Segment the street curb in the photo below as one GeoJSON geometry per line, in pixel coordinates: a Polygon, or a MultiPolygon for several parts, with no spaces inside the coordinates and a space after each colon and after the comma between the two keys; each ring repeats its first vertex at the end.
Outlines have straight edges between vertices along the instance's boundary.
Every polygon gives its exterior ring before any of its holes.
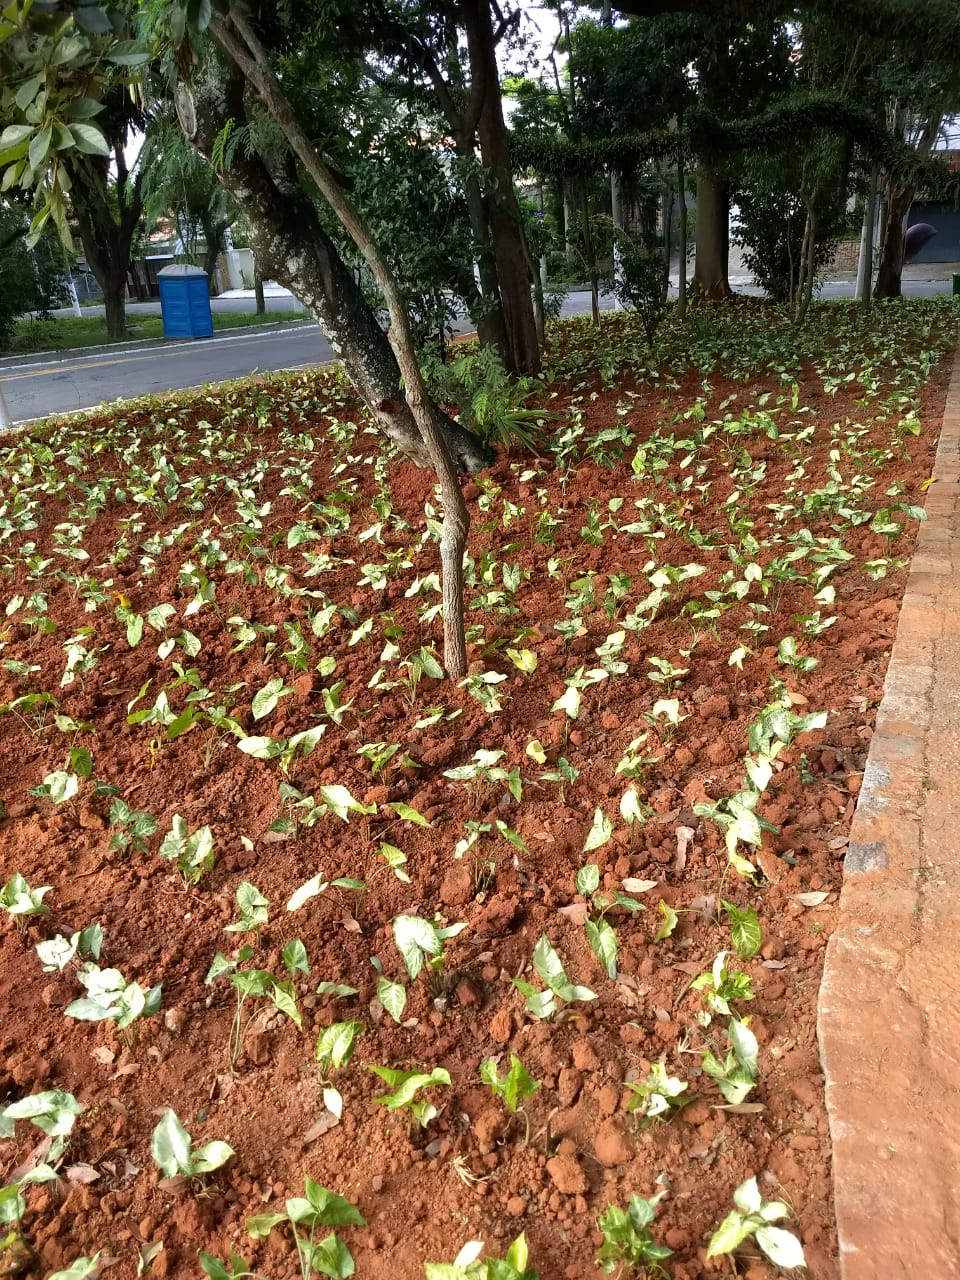
{"type": "Polygon", "coordinates": [[[944,1280],[960,1276],[960,859],[956,854],[960,824],[960,479],[960,347],[955,356],[926,512],[911,566],[846,856],[838,926],[829,943],[819,999],[818,1030],[833,1150],[833,1175],[842,1280],[894,1280],[905,1276],[944,1280]]]}

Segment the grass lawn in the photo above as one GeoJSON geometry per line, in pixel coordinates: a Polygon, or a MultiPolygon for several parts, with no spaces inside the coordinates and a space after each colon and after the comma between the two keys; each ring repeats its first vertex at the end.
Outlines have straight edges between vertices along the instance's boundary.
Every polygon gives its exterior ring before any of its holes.
{"type": "MultiPolygon", "coordinates": [[[[70,316],[37,321],[25,317],[19,321],[7,354],[18,355],[109,344],[104,317],[93,316],[74,317],[70,316]]],[[[213,313],[213,326],[215,331],[263,324],[274,325],[309,320],[309,314],[290,310],[268,312],[264,315],[248,312],[213,313]]],[[[132,339],[151,339],[164,337],[161,316],[132,314],[128,318],[128,337],[132,339]]]]}

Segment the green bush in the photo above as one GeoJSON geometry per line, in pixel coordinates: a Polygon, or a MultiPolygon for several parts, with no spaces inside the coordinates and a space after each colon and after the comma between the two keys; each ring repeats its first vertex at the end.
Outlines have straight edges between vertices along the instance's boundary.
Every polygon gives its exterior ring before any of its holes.
{"type": "Polygon", "coordinates": [[[530,405],[531,400],[546,393],[543,383],[531,377],[513,377],[506,370],[496,353],[490,347],[476,346],[446,364],[430,353],[423,358],[423,371],[433,398],[440,405],[455,405],[459,408],[461,422],[485,441],[497,443],[508,449],[518,447],[537,453],[545,423],[556,415],[530,405]]]}
{"type": "Polygon", "coordinates": [[[0,349],[5,350],[9,347],[18,318],[29,311],[37,312],[42,318],[65,298],[62,257],[57,243],[44,236],[32,252],[25,247],[25,238],[30,222],[30,214],[20,204],[0,204],[0,349]]]}

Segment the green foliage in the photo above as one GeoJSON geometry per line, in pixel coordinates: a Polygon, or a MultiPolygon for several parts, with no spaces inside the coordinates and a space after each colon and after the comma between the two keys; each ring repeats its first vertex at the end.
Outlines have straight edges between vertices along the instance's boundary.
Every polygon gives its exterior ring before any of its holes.
{"type": "Polygon", "coordinates": [[[195,1178],[214,1171],[223,1166],[235,1153],[227,1143],[217,1140],[195,1147],[175,1112],[168,1108],[153,1131],[151,1141],[151,1155],[165,1177],[169,1178],[178,1177],[195,1178]]]}
{"type": "Polygon", "coordinates": [[[525,1235],[521,1233],[511,1244],[503,1260],[489,1257],[481,1260],[479,1256],[484,1247],[483,1241],[469,1241],[461,1250],[452,1264],[438,1263],[425,1263],[425,1280],[539,1280],[538,1273],[528,1265],[529,1253],[525,1235]]]}
{"type": "Polygon", "coordinates": [[[597,1256],[597,1261],[604,1273],[609,1274],[615,1271],[622,1275],[633,1273],[668,1275],[660,1264],[674,1252],[668,1247],[656,1244],[651,1229],[657,1206],[667,1192],[663,1191],[648,1199],[633,1195],[626,1211],[611,1205],[598,1220],[598,1227],[604,1239],[597,1256]]]}
{"type": "Polygon", "coordinates": [[[422,361],[423,371],[432,395],[439,404],[459,406],[462,422],[485,441],[499,444],[506,449],[520,448],[536,454],[543,444],[545,424],[557,415],[528,403],[545,395],[545,386],[537,379],[509,375],[493,348],[478,346],[446,362],[428,354],[422,361]]]}
{"type": "Polygon", "coordinates": [[[30,310],[44,318],[50,309],[61,304],[65,299],[63,251],[54,239],[46,232],[30,251],[23,244],[29,228],[30,216],[22,203],[0,203],[0,351],[9,349],[18,318],[30,310]]]}
{"type": "Polygon", "coordinates": [[[739,1245],[752,1236],[767,1257],[777,1266],[788,1270],[805,1266],[804,1252],[800,1243],[792,1233],[771,1225],[789,1216],[789,1208],[781,1201],[765,1201],[760,1193],[756,1177],[751,1177],[739,1185],[733,1193],[735,1207],[712,1235],[707,1251],[707,1259],[733,1252],[739,1245]]]}
{"type": "MultiPolygon", "coordinates": [[[[408,305],[416,346],[433,349],[438,338],[440,352],[462,306],[473,302],[476,292],[473,276],[473,248],[465,204],[459,192],[451,192],[450,175],[437,148],[423,137],[423,114],[406,110],[388,95],[370,94],[364,103],[368,130],[375,135],[367,153],[354,157],[349,170],[354,182],[352,195],[396,275],[408,305]]],[[[376,307],[383,304],[352,242],[342,241],[346,260],[357,261],[366,278],[366,291],[376,307]]]]}
{"type": "MultiPolygon", "coordinates": [[[[741,249],[744,266],[753,274],[757,282],[775,302],[789,303],[793,301],[798,281],[807,211],[798,191],[787,186],[797,168],[784,155],[762,159],[751,168],[750,180],[738,188],[736,196],[739,218],[731,237],[741,249]]],[[[846,229],[845,219],[835,214],[829,218],[818,219],[814,256],[814,276],[818,281],[831,261],[840,238],[846,229]]]]}
{"type": "MultiPolygon", "coordinates": [[[[0,29],[0,81],[4,86],[0,107],[3,119],[9,122],[0,136],[0,167],[4,168],[4,190],[13,187],[37,193],[41,207],[31,225],[28,243],[36,242],[49,221],[57,228],[66,244],[71,244],[67,201],[79,169],[84,171],[88,185],[98,172],[97,161],[109,157],[113,143],[139,109],[127,88],[133,70],[149,61],[149,51],[117,34],[124,24],[120,8],[109,18],[100,5],[81,5],[72,14],[54,6],[32,6],[16,0],[5,12],[5,23],[0,29]]],[[[104,164],[99,171],[100,190],[106,189],[107,170],[104,164]]]]}
{"type": "MultiPolygon", "coordinates": [[[[365,1225],[365,1219],[351,1202],[305,1177],[305,1196],[286,1199],[284,1212],[274,1212],[256,1215],[248,1219],[247,1230],[254,1240],[264,1240],[277,1226],[286,1225],[292,1232],[297,1251],[302,1280],[306,1280],[315,1272],[334,1279],[353,1276],[355,1265],[349,1250],[336,1233],[332,1232],[321,1241],[315,1242],[317,1228],[333,1226],[365,1225]]],[[[214,1280],[222,1280],[215,1271],[206,1273],[214,1280]]]]}
{"type": "Polygon", "coordinates": [[[425,1128],[440,1112],[429,1100],[417,1097],[421,1090],[440,1085],[449,1086],[451,1082],[449,1074],[444,1068],[436,1068],[429,1073],[396,1069],[371,1065],[369,1069],[379,1076],[394,1092],[375,1097],[374,1101],[386,1107],[387,1111],[406,1110],[421,1128],[425,1128]]]}
{"type": "Polygon", "coordinates": [[[515,1054],[511,1054],[509,1069],[503,1077],[499,1077],[495,1060],[491,1058],[485,1059],[480,1065],[480,1079],[489,1087],[496,1097],[500,1097],[511,1114],[515,1114],[523,1101],[534,1094],[540,1087],[540,1082],[532,1080],[521,1061],[515,1054]]]}

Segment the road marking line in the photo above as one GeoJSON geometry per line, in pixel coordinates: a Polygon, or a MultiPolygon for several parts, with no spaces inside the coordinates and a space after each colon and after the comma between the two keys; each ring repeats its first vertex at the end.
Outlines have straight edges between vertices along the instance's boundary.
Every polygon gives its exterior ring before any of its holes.
{"type": "Polygon", "coordinates": [[[293,323],[285,327],[262,330],[256,329],[235,331],[205,339],[172,343],[161,348],[156,345],[123,350],[123,354],[106,361],[100,355],[78,356],[58,361],[52,360],[0,367],[0,381],[14,380],[20,377],[39,375],[21,374],[19,370],[40,370],[44,373],[70,372],[103,364],[121,363],[140,358],[155,358],[159,355],[167,355],[184,348],[197,349],[196,343],[200,341],[206,346],[227,342],[262,340],[320,328],[314,323],[293,323]]]}
{"type": "MultiPolygon", "coordinates": [[[[102,401],[93,405],[72,409],[54,410],[47,414],[16,420],[8,427],[0,429],[0,434],[5,435],[12,431],[21,431],[36,423],[43,423],[53,419],[67,418],[107,410],[121,405],[126,406],[134,405],[137,400],[143,399],[145,395],[139,395],[129,399],[118,397],[111,401],[102,401]]],[[[272,369],[254,370],[247,374],[239,375],[214,382],[201,383],[160,392],[144,393],[148,396],[159,398],[171,397],[182,391],[194,391],[207,387],[214,388],[229,382],[241,381],[245,379],[279,373],[318,369],[337,362],[334,358],[320,361],[286,366],[280,369],[272,369]]]]}

